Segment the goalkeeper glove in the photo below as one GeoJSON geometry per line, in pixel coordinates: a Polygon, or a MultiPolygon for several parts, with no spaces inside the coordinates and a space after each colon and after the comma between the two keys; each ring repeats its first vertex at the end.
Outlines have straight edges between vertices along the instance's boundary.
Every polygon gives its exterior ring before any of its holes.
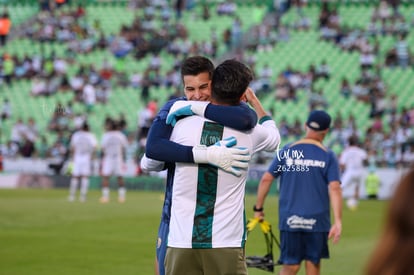
{"type": "Polygon", "coordinates": [[[234,175],[238,177],[242,175],[242,171],[240,169],[246,170],[248,167],[248,162],[250,159],[250,155],[248,149],[239,147],[233,147],[237,142],[236,137],[230,137],[225,139],[224,139],[217,142],[213,145],[209,146],[202,145],[194,146],[192,151],[195,163],[208,163],[234,175]]]}
{"type": "Polygon", "coordinates": [[[171,125],[174,127],[176,123],[180,117],[187,116],[198,115],[204,117],[204,113],[206,108],[209,103],[210,102],[195,101],[191,101],[179,100],[181,101],[176,101],[171,107],[168,115],[166,121],[166,123],[171,125]]]}

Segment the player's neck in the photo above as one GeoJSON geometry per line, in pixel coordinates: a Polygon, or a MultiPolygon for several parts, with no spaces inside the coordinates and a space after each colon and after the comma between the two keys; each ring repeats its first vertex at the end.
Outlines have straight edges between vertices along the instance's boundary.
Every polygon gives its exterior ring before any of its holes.
{"type": "Polygon", "coordinates": [[[304,138],[307,139],[315,140],[316,141],[322,143],[324,139],[324,135],[319,133],[312,132],[308,132],[305,136],[304,138]]]}

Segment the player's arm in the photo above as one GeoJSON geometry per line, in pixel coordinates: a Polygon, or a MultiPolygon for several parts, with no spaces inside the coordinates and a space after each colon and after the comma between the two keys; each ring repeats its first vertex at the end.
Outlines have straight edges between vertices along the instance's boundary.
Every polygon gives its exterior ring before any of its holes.
{"type": "Polygon", "coordinates": [[[196,115],[201,116],[230,128],[232,128],[241,131],[246,131],[251,129],[257,124],[257,115],[255,111],[249,107],[246,103],[242,102],[238,105],[232,106],[215,105],[209,102],[180,100],[174,103],[169,112],[166,122],[174,126],[179,119],[187,116],[196,115]]]}
{"type": "Polygon", "coordinates": [[[227,127],[242,131],[251,130],[257,123],[258,117],[260,118],[267,115],[260,102],[251,88],[248,88],[239,105],[231,106],[216,105],[208,102],[192,101],[180,101],[176,102],[170,111],[166,123],[174,125],[177,120],[181,117],[191,115],[199,115],[223,125],[227,127]],[[244,102],[249,102],[253,109],[252,109],[244,102]]]}
{"type": "Polygon", "coordinates": [[[122,159],[125,164],[127,160],[127,153],[128,141],[125,135],[121,132],[120,131],[122,142],[122,159]]]}
{"type": "MultiPolygon", "coordinates": [[[[156,160],[168,162],[179,162],[194,163],[193,147],[179,144],[169,140],[173,129],[173,127],[165,122],[169,111],[174,102],[175,101],[170,101],[163,107],[151,125],[147,139],[146,150],[146,156],[156,160]]],[[[241,106],[226,107],[224,116],[223,112],[217,113],[222,109],[215,105],[211,107],[210,113],[218,112],[214,115],[220,116],[220,121],[216,121],[225,126],[233,128],[239,127],[251,129],[257,123],[257,117],[254,111],[245,104],[239,105],[241,106]]],[[[203,103],[205,108],[209,102],[196,102],[199,103],[203,103]]],[[[197,163],[207,163],[205,162],[200,162],[196,160],[197,163]]]]}
{"type": "Polygon", "coordinates": [[[240,105],[234,106],[226,106],[210,104],[207,105],[204,115],[207,119],[211,120],[228,127],[233,128],[240,131],[246,131],[252,129],[257,123],[258,118],[258,114],[246,104],[243,101],[240,105]]]}
{"type": "Polygon", "coordinates": [[[339,157],[339,168],[341,173],[345,171],[346,165],[345,166],[346,160],[346,153],[347,151],[346,150],[342,152],[339,157]]]}
{"type": "Polygon", "coordinates": [[[74,155],[75,151],[74,141],[73,134],[72,136],[69,143],[69,158],[73,160],[74,155]]]}
{"type": "Polygon", "coordinates": [[[69,159],[72,159],[73,160],[75,150],[74,149],[73,145],[70,145],[69,150],[69,159]]]}
{"type": "Polygon", "coordinates": [[[247,102],[252,106],[256,113],[258,118],[259,118],[259,121],[267,117],[270,118],[270,117],[265,110],[262,105],[260,101],[257,97],[254,91],[249,87],[244,94],[244,95],[242,98],[242,100],[247,102]]]}
{"type": "Polygon", "coordinates": [[[270,172],[266,171],[261,178],[261,179],[258,186],[257,193],[256,202],[254,206],[254,217],[263,218],[264,218],[264,206],[265,200],[268,194],[272,184],[274,180],[274,177],[270,172]]]}
{"type": "Polygon", "coordinates": [[[163,106],[155,118],[150,128],[147,138],[145,149],[145,153],[146,157],[152,159],[160,161],[171,162],[194,162],[192,151],[192,146],[187,146],[176,143],[169,140],[173,129],[171,125],[166,124],[166,118],[171,107],[174,101],[169,101],[163,106]]]}
{"type": "Polygon", "coordinates": [[[94,147],[92,157],[95,159],[99,159],[99,153],[100,149],[98,141],[95,136],[94,138],[94,147]]]}
{"type": "Polygon", "coordinates": [[[333,243],[337,243],[339,241],[342,230],[342,189],[339,181],[334,181],[329,183],[329,193],[334,222],[329,233],[329,238],[332,238],[333,242],[333,243]]]}
{"type": "Polygon", "coordinates": [[[102,136],[99,150],[97,152],[99,164],[99,172],[101,173],[103,165],[103,160],[105,156],[106,141],[105,134],[102,136]]]}
{"type": "Polygon", "coordinates": [[[264,208],[265,200],[270,190],[272,184],[275,179],[275,178],[279,177],[281,172],[278,168],[281,164],[281,159],[280,161],[278,157],[275,157],[272,162],[269,166],[266,172],[262,176],[258,186],[256,198],[256,202],[254,206],[255,210],[254,213],[254,217],[257,218],[263,219],[265,215],[264,212],[264,208]]]}
{"type": "Polygon", "coordinates": [[[144,154],[140,161],[140,166],[142,170],[142,171],[147,173],[151,171],[157,172],[160,171],[164,170],[166,168],[165,166],[165,162],[161,161],[158,161],[153,159],[147,158],[145,154],[144,154]]]}
{"type": "Polygon", "coordinates": [[[252,89],[248,88],[244,95],[244,100],[248,102],[252,106],[256,112],[259,118],[259,123],[256,127],[252,134],[257,144],[255,148],[255,152],[263,150],[271,152],[277,149],[279,145],[281,140],[279,130],[276,125],[275,121],[268,115],[264,108],[252,89]]]}
{"type": "Polygon", "coordinates": [[[328,237],[330,239],[332,238],[333,243],[337,243],[339,241],[342,231],[342,200],[343,202],[342,193],[342,189],[340,185],[339,167],[338,162],[333,152],[330,152],[330,160],[328,164],[327,171],[327,175],[329,183],[329,192],[330,202],[333,214],[334,221],[331,227],[328,237]]]}

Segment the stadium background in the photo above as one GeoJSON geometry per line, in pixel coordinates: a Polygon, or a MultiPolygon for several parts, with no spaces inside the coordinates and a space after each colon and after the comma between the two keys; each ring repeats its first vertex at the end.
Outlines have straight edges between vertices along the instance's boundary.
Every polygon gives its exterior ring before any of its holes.
{"type": "MultiPolygon", "coordinates": [[[[172,86],[165,81],[157,85],[158,75],[153,63],[159,55],[161,62],[159,72],[161,76],[177,73],[177,64],[188,54],[205,54],[213,58],[212,45],[206,42],[205,47],[186,47],[186,43],[217,41],[216,64],[227,58],[239,58],[253,67],[258,80],[254,84],[265,107],[284,130],[283,144],[301,135],[300,129],[312,104],[327,109],[338,122],[337,131],[331,133],[327,140],[338,156],[345,145],[345,138],[350,132],[349,115],[353,116],[355,125],[362,144],[373,153],[371,161],[387,177],[397,178],[402,169],[413,160],[412,148],[414,99],[412,92],[414,78],[412,63],[404,68],[390,55],[391,49],[397,45],[399,33],[405,33],[406,48],[413,53],[414,37],[411,29],[414,23],[414,5],[409,1],[399,1],[398,11],[404,21],[386,19],[387,29],[372,35],[377,30],[369,24],[375,9],[381,1],[355,0],[328,1],[330,10],[336,8],[340,19],[340,28],[350,35],[343,45],[334,42],[332,29],[321,28],[319,19],[324,1],[251,1],[235,0],[236,8],[230,15],[219,15],[216,10],[223,1],[187,1],[181,9],[181,18],[177,19],[174,1],[147,1],[153,8],[138,5],[143,1],[70,1],[58,8],[49,0],[55,10],[54,16],[46,12],[46,1],[18,0],[0,0],[0,11],[7,11],[12,23],[12,27],[5,45],[0,47],[1,82],[0,89],[1,113],[9,116],[1,120],[2,187],[66,187],[68,183],[65,165],[59,174],[48,165],[59,163],[66,158],[68,141],[71,133],[85,114],[92,130],[99,138],[102,134],[105,117],[111,116],[118,119],[122,113],[125,117],[125,133],[137,138],[139,115],[150,103],[156,101],[158,107],[182,88],[171,77],[172,86]],[[70,80],[79,73],[91,82],[111,75],[97,86],[101,89],[108,88],[110,92],[106,104],[97,101],[91,109],[76,94],[70,86],[70,80]],[[289,67],[308,76],[312,64],[321,75],[310,84],[308,78],[284,99],[276,99],[276,82],[280,74],[293,75],[289,67]],[[341,49],[362,35],[375,51],[373,66],[366,65],[368,74],[379,76],[379,92],[362,81],[361,52],[357,45],[352,51],[341,49]],[[13,147],[11,142],[16,122],[20,117],[26,126],[32,117],[36,127],[34,138],[23,153],[13,147]],[[61,41],[57,41],[59,27],[54,27],[55,32],[52,36],[47,25],[53,25],[73,17],[79,17],[75,35],[66,40],[62,25],[61,41]],[[138,18],[143,32],[131,49],[122,37],[129,37],[134,18],[138,18]],[[344,77],[348,79],[352,90],[360,91],[362,86],[368,89],[368,95],[346,95],[340,86],[344,77]],[[33,95],[32,90],[37,82],[49,83],[47,95],[33,95]],[[57,59],[65,60],[63,72],[53,74],[53,61],[57,59]],[[29,73],[23,59],[36,61],[39,69],[29,73]],[[267,65],[272,69],[268,77],[260,77],[267,65]],[[100,32],[107,43],[99,49],[100,32]],[[328,77],[323,74],[323,62],[329,66],[328,77]],[[69,87],[63,84],[64,74],[69,81],[69,87]],[[206,8],[209,14],[209,19],[202,19],[206,8]],[[53,130],[51,124],[64,129],[53,130]],[[398,153],[390,154],[391,148],[395,148],[398,153]],[[142,81],[147,72],[148,82],[142,81]],[[10,59],[15,61],[10,70],[10,59]],[[266,31],[259,27],[270,26],[266,31]]],[[[82,227],[84,221],[106,216],[98,207],[98,191],[91,190],[91,200],[97,201],[81,210],[81,206],[68,209],[65,190],[54,190],[50,193],[2,191],[3,227],[18,232],[22,230],[22,243],[16,246],[6,241],[1,254],[4,265],[9,258],[10,274],[40,274],[40,267],[19,273],[18,257],[13,258],[13,249],[20,250],[31,237],[41,243],[38,247],[44,247],[42,240],[27,233],[26,228],[38,230],[38,224],[44,223],[52,228],[48,236],[54,236],[55,219],[63,212],[71,217],[85,211],[78,219],[61,219],[63,226],[72,223],[82,227]],[[40,219],[35,222],[29,215],[40,219]],[[49,209],[52,204],[56,209],[49,209]]],[[[345,219],[357,226],[347,229],[349,240],[334,251],[334,258],[339,256],[344,260],[337,271],[328,274],[349,274],[360,269],[378,231],[383,204],[377,205],[372,202],[362,202],[359,217],[346,211],[345,219]],[[355,268],[348,269],[350,254],[359,257],[355,268]]],[[[137,174],[133,168],[127,180],[127,189],[143,189],[147,191],[160,191],[163,187],[163,178],[137,174]]],[[[155,217],[148,226],[156,229],[161,201],[153,201],[158,195],[137,192],[127,198],[153,204],[147,209],[154,209],[155,217]]],[[[248,191],[253,193],[260,174],[272,156],[265,154],[256,156],[248,191]]],[[[108,213],[108,219],[98,224],[105,225],[119,215],[128,220],[120,206],[114,206],[108,213]]],[[[92,189],[99,189],[100,179],[95,175],[91,182],[92,189]]],[[[129,205],[128,211],[142,212],[141,207],[129,205]]],[[[10,237],[8,229],[1,239],[5,241],[10,237]]],[[[150,254],[147,249],[137,253],[150,254]]],[[[99,92],[104,101],[105,92],[99,92]]],[[[134,231],[127,234],[133,239],[134,231]]],[[[102,270],[96,269],[96,273],[102,274],[102,270]]],[[[131,155],[140,155],[139,150],[131,155]]],[[[151,264],[152,257],[145,264],[151,264]]],[[[62,241],[60,235],[57,244],[62,241]]]]}
{"type": "MultiPolygon", "coordinates": [[[[336,121],[326,144],[339,155],[351,134],[358,135],[362,144],[370,154],[370,165],[390,169],[405,167],[414,157],[412,126],[414,122],[413,71],[411,63],[403,69],[396,54],[391,55],[393,48],[411,55],[414,36],[410,30],[413,24],[414,6],[408,1],[389,1],[382,18],[379,11],[371,25],[376,9],[382,9],[381,1],[260,1],[185,1],[178,9],[175,1],[70,1],[60,6],[53,1],[3,0],[0,7],[11,19],[12,27],[5,45],[0,48],[2,75],[0,84],[1,96],[3,100],[0,141],[5,170],[11,172],[39,172],[37,165],[24,165],[29,161],[41,162],[40,171],[51,174],[57,172],[46,167],[50,164],[64,164],[68,154],[67,147],[71,134],[86,117],[98,139],[103,134],[105,118],[122,119],[124,132],[131,137],[130,157],[133,166],[142,153],[145,139],[139,139],[141,111],[149,107],[153,111],[160,107],[167,99],[182,92],[179,76],[179,63],[186,55],[203,54],[212,58],[216,64],[227,58],[237,58],[249,64],[255,71],[256,81],[252,84],[267,110],[271,113],[281,129],[283,145],[301,136],[305,117],[311,108],[325,108],[336,121]],[[86,103],[84,97],[86,83],[90,83],[97,99],[95,103],[86,103]],[[403,43],[398,44],[400,34],[404,35],[403,43]],[[344,79],[350,84],[346,87],[341,86],[344,79]],[[325,10],[329,17],[321,19],[325,10]],[[370,56],[364,59],[364,52],[368,52],[370,56]],[[395,10],[391,3],[398,3],[395,10]]],[[[255,157],[258,171],[252,171],[251,176],[256,180],[273,155],[262,154],[255,157]]],[[[128,175],[135,176],[136,168],[131,168],[128,175]]]]}

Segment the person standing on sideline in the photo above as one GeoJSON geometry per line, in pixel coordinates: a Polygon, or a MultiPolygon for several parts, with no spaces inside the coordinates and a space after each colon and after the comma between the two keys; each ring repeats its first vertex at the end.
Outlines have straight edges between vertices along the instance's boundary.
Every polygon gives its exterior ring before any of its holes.
{"type": "Polygon", "coordinates": [[[73,163],[72,176],[70,184],[69,194],[68,201],[73,202],[76,197],[76,192],[80,181],[80,195],[79,200],[85,203],[89,184],[89,176],[91,175],[92,163],[93,156],[96,151],[97,145],[97,140],[94,134],[89,131],[89,125],[85,122],[82,126],[80,130],[76,131],[71,137],[70,144],[71,154],[73,158],[73,163]]]}
{"type": "Polygon", "coordinates": [[[128,145],[128,141],[126,137],[118,128],[117,122],[111,119],[106,123],[107,131],[103,134],[101,143],[102,155],[101,171],[102,179],[102,196],[99,201],[102,203],[109,203],[110,197],[109,178],[113,175],[117,177],[118,187],[118,202],[122,203],[125,202],[126,196],[126,189],[124,185],[123,176],[126,158],[126,149],[128,145]]]}
{"type": "Polygon", "coordinates": [[[339,158],[340,167],[343,172],[341,180],[342,182],[342,189],[344,190],[349,186],[354,187],[352,197],[347,200],[347,206],[352,210],[356,210],[358,204],[360,188],[364,183],[365,175],[365,171],[364,164],[367,160],[367,152],[363,149],[358,146],[358,140],[356,136],[351,136],[348,140],[349,144],[341,154],[339,158]]]}
{"type": "Polygon", "coordinates": [[[364,274],[369,275],[409,274],[414,274],[414,266],[412,261],[414,253],[414,212],[412,208],[412,204],[414,193],[414,166],[411,166],[398,183],[393,195],[388,206],[385,218],[385,223],[377,244],[368,260],[364,274]]]}
{"type": "Polygon", "coordinates": [[[211,79],[214,69],[214,65],[211,60],[203,56],[190,56],[184,60],[181,66],[181,74],[185,97],[180,97],[170,100],[162,107],[151,125],[146,143],[146,151],[144,156],[141,160],[141,168],[146,172],[154,170],[147,166],[147,159],[159,160],[160,165],[157,169],[168,168],[164,201],[156,244],[155,274],[165,275],[164,262],[166,250],[166,245],[169,228],[173,182],[175,162],[211,164],[223,169],[242,168],[242,161],[245,157],[245,150],[223,146],[219,146],[210,147],[206,150],[183,145],[170,141],[170,137],[173,130],[172,126],[166,123],[167,116],[173,103],[179,100],[190,100],[204,102],[203,104],[207,106],[200,115],[204,114],[206,118],[232,128],[242,131],[247,131],[252,129],[257,123],[257,116],[255,111],[251,109],[248,105],[243,103],[237,106],[224,106],[207,104],[211,97],[211,79]],[[200,151],[205,151],[205,158],[200,157],[200,151]]]}
{"type": "Polygon", "coordinates": [[[340,239],[342,228],[342,193],[340,185],[339,165],[334,152],[325,147],[322,143],[329,130],[331,119],[329,114],[321,110],[315,110],[310,113],[305,126],[306,133],[304,138],[285,146],[279,151],[268,169],[261,178],[258,188],[256,203],[253,208],[256,217],[264,218],[264,202],[274,179],[280,177],[279,196],[279,224],[281,248],[281,253],[279,261],[282,265],[279,275],[298,274],[301,262],[305,261],[306,274],[316,275],[321,273],[321,258],[329,258],[328,239],[333,239],[333,243],[337,243],[340,239]],[[330,208],[332,208],[334,221],[331,225],[330,214],[330,208]]]}
{"type": "Polygon", "coordinates": [[[3,13],[0,18],[0,47],[2,47],[6,46],[8,37],[11,29],[12,23],[9,16],[8,12],[7,11],[3,13]]]}
{"type": "Polygon", "coordinates": [[[378,199],[379,187],[380,189],[381,184],[381,180],[379,176],[376,172],[376,168],[373,166],[374,167],[369,167],[368,171],[369,171],[367,176],[365,179],[365,186],[366,194],[368,199],[374,199],[372,200],[378,199]]]}
{"type": "MultiPolygon", "coordinates": [[[[246,223],[244,199],[247,174],[247,169],[238,169],[238,174],[206,164],[200,164],[176,163],[173,178],[174,183],[172,193],[170,230],[168,236],[165,264],[166,274],[194,274],[198,273],[219,275],[224,274],[247,274],[247,268],[245,260],[246,223]]],[[[200,116],[190,116],[177,121],[176,118],[198,102],[185,101],[175,102],[166,121],[175,124],[170,140],[189,146],[204,148],[212,145],[217,146],[223,143],[227,145],[235,144],[241,148],[246,148],[249,153],[253,154],[261,150],[274,151],[280,143],[280,135],[275,123],[266,113],[258,100],[253,100],[254,92],[247,88],[253,77],[252,71],[244,64],[235,60],[226,60],[217,67],[214,71],[211,84],[211,104],[227,106],[239,105],[241,100],[257,103],[254,107],[260,120],[258,125],[251,130],[242,132],[205,119],[200,116]],[[190,133],[187,129],[192,129],[190,133]]]]}

